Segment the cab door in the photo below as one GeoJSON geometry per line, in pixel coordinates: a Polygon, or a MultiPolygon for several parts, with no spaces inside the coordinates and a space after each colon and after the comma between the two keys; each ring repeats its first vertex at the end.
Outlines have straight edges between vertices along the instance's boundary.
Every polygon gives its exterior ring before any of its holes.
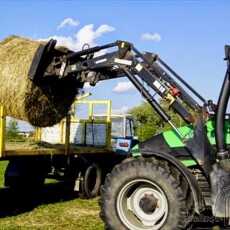
{"type": "MultiPolygon", "coordinates": [[[[134,146],[134,142],[136,142],[134,136],[133,120],[130,118],[125,116],[120,119],[120,123],[119,125],[117,124],[121,131],[119,136],[113,136],[113,141],[112,139],[114,150],[115,152],[122,155],[128,155],[131,151],[132,147],[134,146]]],[[[113,126],[113,123],[112,124],[113,126]]]]}

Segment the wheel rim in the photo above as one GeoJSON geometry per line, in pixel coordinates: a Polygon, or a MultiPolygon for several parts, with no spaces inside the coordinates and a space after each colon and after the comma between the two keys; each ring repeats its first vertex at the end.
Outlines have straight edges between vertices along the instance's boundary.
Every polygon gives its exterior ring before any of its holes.
{"type": "Polygon", "coordinates": [[[119,193],[117,199],[116,205],[118,215],[123,224],[129,229],[136,230],[148,229],[154,230],[158,230],[163,226],[168,215],[168,201],[164,192],[158,185],[151,181],[146,179],[135,179],[124,186],[119,193]]]}

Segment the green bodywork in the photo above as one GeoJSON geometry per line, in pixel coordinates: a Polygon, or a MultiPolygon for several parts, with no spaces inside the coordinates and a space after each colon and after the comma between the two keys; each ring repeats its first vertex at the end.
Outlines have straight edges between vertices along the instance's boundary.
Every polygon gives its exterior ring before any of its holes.
{"type": "MultiPolygon", "coordinates": [[[[185,147],[185,141],[193,137],[194,132],[194,128],[192,125],[189,125],[178,128],[183,137],[182,139],[176,134],[174,130],[169,130],[162,133],[165,141],[172,150],[177,148],[181,148],[185,147]]],[[[215,121],[210,119],[206,123],[206,127],[208,139],[211,145],[215,145],[216,144],[215,135],[215,121]]],[[[225,142],[226,144],[230,144],[230,120],[225,120],[225,142]]],[[[186,159],[180,161],[187,167],[191,167],[196,165],[198,163],[192,159],[186,159]]],[[[133,157],[137,157],[141,155],[139,147],[139,145],[135,145],[132,150],[132,155],[133,157]]]]}
{"type": "Polygon", "coordinates": [[[131,152],[133,157],[136,158],[140,156],[141,156],[140,147],[139,149],[139,144],[137,144],[132,148],[131,152]]]}
{"type": "MultiPolygon", "coordinates": [[[[184,141],[193,137],[193,135],[194,131],[193,126],[189,125],[187,126],[185,126],[178,128],[183,137],[183,139],[182,139],[172,130],[170,130],[163,132],[163,136],[166,142],[169,146],[171,149],[176,148],[180,148],[185,146],[185,145],[184,141]]],[[[216,144],[215,135],[215,124],[214,120],[208,120],[206,123],[206,127],[208,139],[211,145],[215,145],[216,144]]],[[[225,123],[225,142],[226,144],[230,144],[230,120],[226,120],[225,123]]],[[[196,162],[193,160],[182,160],[182,163],[187,167],[191,166],[196,165],[196,162]]]]}
{"type": "MultiPolygon", "coordinates": [[[[163,132],[163,135],[165,140],[170,147],[171,148],[175,148],[184,147],[185,145],[179,136],[172,130],[168,130],[168,131],[163,132]]],[[[209,140],[212,145],[214,145],[216,144],[215,137],[215,122],[211,120],[210,120],[206,122],[207,135],[209,140]]],[[[193,137],[193,126],[189,125],[191,126],[186,126],[178,128],[180,132],[185,140],[190,138],[193,137]]],[[[226,144],[230,144],[230,120],[226,120],[225,123],[225,142],[226,144]]]]}

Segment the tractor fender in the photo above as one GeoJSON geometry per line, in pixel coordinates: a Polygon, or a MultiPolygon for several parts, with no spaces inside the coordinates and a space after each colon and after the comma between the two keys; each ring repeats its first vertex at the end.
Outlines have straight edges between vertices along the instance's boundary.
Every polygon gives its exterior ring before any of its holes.
{"type": "Polygon", "coordinates": [[[202,196],[202,194],[198,184],[195,178],[183,164],[174,157],[167,153],[159,152],[155,152],[143,150],[141,148],[141,153],[142,157],[148,158],[151,157],[155,157],[158,159],[166,160],[168,162],[174,166],[186,179],[192,191],[195,207],[195,211],[198,215],[199,214],[205,209],[205,205],[204,200],[202,196]]]}

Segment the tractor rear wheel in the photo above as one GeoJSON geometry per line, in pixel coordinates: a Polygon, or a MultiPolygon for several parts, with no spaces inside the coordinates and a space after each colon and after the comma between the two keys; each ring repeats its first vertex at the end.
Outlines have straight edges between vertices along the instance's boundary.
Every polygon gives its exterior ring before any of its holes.
{"type": "Polygon", "coordinates": [[[191,191],[185,179],[174,167],[163,161],[158,161],[155,159],[139,159],[117,165],[107,177],[101,191],[101,198],[100,202],[101,206],[101,217],[105,223],[107,229],[117,229],[121,230],[125,229],[136,230],[155,230],[162,229],[167,230],[182,229],[186,229],[190,223],[193,217],[194,209],[193,201],[191,191]]]}

